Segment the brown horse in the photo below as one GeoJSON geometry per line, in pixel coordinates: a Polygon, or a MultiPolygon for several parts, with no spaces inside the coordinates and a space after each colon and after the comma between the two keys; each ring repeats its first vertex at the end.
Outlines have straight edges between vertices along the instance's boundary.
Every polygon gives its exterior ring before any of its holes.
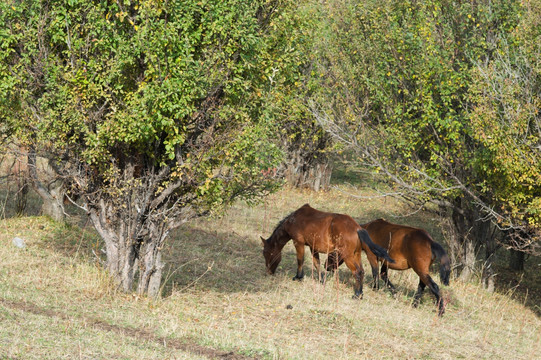
{"type": "Polygon", "coordinates": [[[264,247],[263,254],[265,258],[266,267],[269,274],[274,274],[281,260],[281,252],[286,243],[293,239],[297,257],[297,272],[293,280],[301,280],[304,275],[303,268],[305,245],[309,246],[313,256],[313,261],[319,274],[319,253],[336,253],[343,260],[354,275],[356,281],[354,298],[362,298],[362,292],[364,272],[361,261],[361,252],[363,248],[372,256],[385,259],[388,263],[395,263],[385,249],[373,243],[366,231],[353,220],[350,216],[319,211],[306,204],[279,222],[269,239],[261,238],[264,247]]]}
{"type": "MultiPolygon", "coordinates": [[[[421,296],[427,285],[436,298],[440,317],[444,312],[444,305],[438,286],[429,275],[429,269],[435,258],[440,258],[440,277],[444,285],[449,285],[450,269],[450,263],[449,258],[441,245],[434,241],[426,231],[418,228],[390,223],[381,218],[360,226],[366,229],[369,235],[375,243],[388,250],[389,256],[396,260],[392,264],[376,255],[367,252],[367,258],[371,265],[375,288],[378,288],[378,260],[382,261],[381,277],[390,288],[395,289],[388,278],[388,269],[405,270],[411,268],[416,272],[420,279],[417,291],[414,297],[413,306],[418,306],[421,296]]],[[[332,271],[341,264],[342,260],[338,254],[330,254],[325,268],[332,271]]]]}

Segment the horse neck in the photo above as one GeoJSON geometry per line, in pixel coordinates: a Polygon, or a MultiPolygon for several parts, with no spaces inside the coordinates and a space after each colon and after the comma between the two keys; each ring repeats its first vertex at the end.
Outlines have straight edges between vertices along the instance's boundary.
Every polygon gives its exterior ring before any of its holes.
{"type": "Polygon", "coordinates": [[[282,249],[290,239],[289,235],[283,230],[281,229],[276,229],[273,233],[269,240],[270,245],[271,245],[281,251],[282,249]]]}

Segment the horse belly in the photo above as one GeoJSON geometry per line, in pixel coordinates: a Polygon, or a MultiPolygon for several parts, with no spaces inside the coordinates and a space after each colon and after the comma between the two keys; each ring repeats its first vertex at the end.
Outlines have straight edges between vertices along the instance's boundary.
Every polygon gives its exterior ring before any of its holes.
{"type": "Polygon", "coordinates": [[[391,269],[396,270],[405,270],[410,268],[410,267],[409,263],[405,257],[400,256],[390,253],[390,257],[395,260],[395,263],[388,263],[388,267],[391,269]]]}
{"type": "Polygon", "coordinates": [[[335,251],[336,249],[335,245],[327,241],[319,240],[315,240],[317,241],[313,241],[311,246],[310,246],[313,250],[315,252],[320,253],[324,253],[326,254],[335,251]]]}

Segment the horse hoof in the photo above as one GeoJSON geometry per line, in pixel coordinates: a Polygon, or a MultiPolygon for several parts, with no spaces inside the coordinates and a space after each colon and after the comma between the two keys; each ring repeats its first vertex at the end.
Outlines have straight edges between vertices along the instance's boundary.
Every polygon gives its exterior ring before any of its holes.
{"type": "Polygon", "coordinates": [[[357,300],[361,300],[363,298],[363,294],[362,293],[358,295],[356,294],[352,296],[352,299],[357,300]]]}
{"type": "Polygon", "coordinates": [[[295,276],[291,279],[294,281],[300,281],[304,278],[303,277],[299,277],[295,276]]]}

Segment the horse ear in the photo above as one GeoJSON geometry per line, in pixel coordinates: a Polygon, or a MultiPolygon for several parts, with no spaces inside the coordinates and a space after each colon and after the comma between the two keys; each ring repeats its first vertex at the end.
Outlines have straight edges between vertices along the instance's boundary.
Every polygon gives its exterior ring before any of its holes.
{"type": "Polygon", "coordinates": [[[265,243],[266,245],[266,240],[262,237],[260,235],[260,238],[264,247],[265,243]]]}

